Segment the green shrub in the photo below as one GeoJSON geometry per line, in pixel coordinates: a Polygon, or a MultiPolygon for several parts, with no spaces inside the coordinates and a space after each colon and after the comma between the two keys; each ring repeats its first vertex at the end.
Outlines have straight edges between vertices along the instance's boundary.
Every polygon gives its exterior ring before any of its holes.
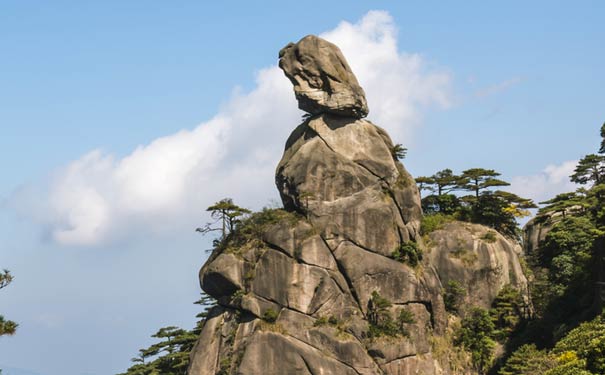
{"type": "Polygon", "coordinates": [[[320,317],[316,319],[313,325],[313,326],[317,327],[324,326],[328,324],[328,318],[324,316],[320,316],[320,317]]]}
{"type": "Polygon", "coordinates": [[[463,247],[460,247],[450,252],[449,255],[454,258],[459,259],[466,265],[471,266],[476,262],[478,258],[477,254],[473,251],[463,247]]]}
{"type": "Polygon", "coordinates": [[[341,322],[336,316],[332,315],[328,317],[325,316],[321,316],[315,320],[314,325],[315,327],[329,325],[333,326],[337,326],[341,324],[341,322]]]}
{"type": "Polygon", "coordinates": [[[585,360],[575,360],[573,361],[567,362],[563,364],[558,365],[554,368],[544,373],[544,375],[596,375],[591,372],[584,369],[586,364],[585,360]]]}
{"type": "Polygon", "coordinates": [[[268,229],[273,225],[278,223],[284,221],[294,226],[302,217],[294,213],[279,209],[268,208],[264,207],[260,212],[255,212],[238,222],[233,232],[228,235],[221,246],[226,247],[236,247],[241,246],[250,241],[261,241],[264,233],[268,229]]]}
{"type": "Polygon", "coordinates": [[[421,205],[424,213],[428,215],[440,214],[445,215],[451,215],[456,213],[461,207],[460,199],[453,194],[445,194],[437,195],[433,194],[425,197],[421,200],[421,205]]]}
{"type": "Polygon", "coordinates": [[[383,297],[376,291],[374,291],[370,300],[368,303],[368,312],[369,330],[367,334],[369,338],[375,338],[383,336],[388,336],[393,337],[400,336],[409,337],[409,332],[406,325],[415,323],[414,315],[406,309],[402,309],[396,319],[393,319],[390,309],[392,307],[392,303],[387,299],[383,297]]]}
{"type": "Polygon", "coordinates": [[[401,262],[409,265],[413,267],[417,266],[423,258],[423,254],[417,243],[412,241],[407,242],[403,243],[395,250],[391,254],[392,258],[401,262]]]}
{"type": "Polygon", "coordinates": [[[586,217],[575,217],[569,216],[553,225],[543,241],[539,243],[539,248],[528,256],[528,261],[533,270],[534,277],[531,285],[532,302],[537,316],[552,323],[549,330],[553,331],[556,325],[564,324],[575,315],[590,307],[594,293],[594,280],[596,276],[592,264],[594,253],[594,245],[599,233],[594,224],[586,217]]]}
{"type": "Polygon", "coordinates": [[[219,369],[217,373],[217,375],[229,375],[230,373],[232,361],[231,360],[231,356],[227,356],[220,361],[219,365],[219,369]]]}
{"type": "Polygon", "coordinates": [[[525,303],[519,291],[509,284],[506,284],[500,291],[492,303],[492,306],[489,311],[491,317],[496,329],[494,335],[499,341],[503,341],[509,337],[525,317],[525,303]]]}
{"type": "Polygon", "coordinates": [[[480,373],[485,373],[491,366],[493,359],[493,352],[496,344],[493,339],[495,328],[494,324],[487,310],[479,308],[473,308],[467,316],[461,321],[461,326],[456,333],[455,344],[463,346],[466,350],[470,352],[473,364],[480,373]]]}
{"type": "Polygon", "coordinates": [[[446,310],[451,313],[458,314],[464,301],[464,297],[466,296],[466,289],[458,282],[454,280],[450,280],[447,284],[445,289],[443,298],[446,310]]]}
{"type": "Polygon", "coordinates": [[[481,238],[483,240],[489,243],[493,243],[497,241],[497,236],[495,232],[490,230],[491,231],[486,232],[481,238]]]}
{"type": "Polygon", "coordinates": [[[499,369],[498,375],[538,375],[542,374],[555,366],[555,358],[544,350],[538,350],[534,344],[523,345],[510,356],[500,370],[499,369]]]}
{"type": "Polygon", "coordinates": [[[270,323],[274,323],[277,319],[279,314],[278,312],[270,308],[264,312],[262,319],[266,322],[270,323]]]}
{"type": "Polygon", "coordinates": [[[591,321],[583,323],[579,326],[571,331],[557,343],[553,351],[560,358],[565,352],[572,352],[577,355],[579,360],[585,361],[586,365],[585,369],[597,374],[605,374],[605,314],[591,321]]]}
{"type": "Polygon", "coordinates": [[[454,220],[453,216],[437,213],[435,214],[427,215],[423,216],[421,223],[420,233],[423,235],[427,235],[432,232],[436,230],[442,229],[444,225],[454,220]]]}

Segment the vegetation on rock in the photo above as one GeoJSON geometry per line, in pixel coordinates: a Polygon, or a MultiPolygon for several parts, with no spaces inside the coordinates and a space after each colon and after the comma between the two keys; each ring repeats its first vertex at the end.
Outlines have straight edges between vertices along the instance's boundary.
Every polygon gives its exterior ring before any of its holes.
{"type": "Polygon", "coordinates": [[[273,323],[276,322],[277,319],[280,313],[270,308],[263,313],[263,317],[262,318],[265,322],[269,323],[273,323]]]}
{"type": "Polygon", "coordinates": [[[499,371],[498,375],[532,375],[536,374],[553,375],[600,375],[605,374],[605,313],[591,321],[583,323],[568,333],[550,350],[538,350],[535,344],[523,345],[513,353],[499,371]]]}
{"type": "Polygon", "coordinates": [[[140,349],[138,355],[131,360],[134,364],[125,372],[118,375],[180,375],[185,373],[189,365],[189,355],[199,336],[209,312],[212,307],[216,306],[216,301],[208,295],[202,293],[201,299],[193,303],[203,306],[203,311],[196,316],[199,319],[196,325],[192,330],[186,330],[173,326],[164,327],[159,329],[156,333],[151,336],[159,340],[158,342],[144,349],[140,349]]]}
{"type": "Polygon", "coordinates": [[[412,241],[408,241],[403,243],[391,254],[392,258],[401,262],[409,265],[413,267],[417,266],[421,262],[423,258],[423,253],[421,249],[416,242],[412,241]]]}
{"type": "MultiPolygon", "coordinates": [[[[11,335],[15,334],[18,324],[13,321],[4,319],[4,316],[0,315],[0,336],[7,335],[11,335]]],[[[4,269],[0,274],[0,289],[1,289],[7,286],[13,281],[13,277],[8,270],[4,269]]]]}
{"type": "Polygon", "coordinates": [[[216,221],[209,223],[202,227],[195,230],[202,233],[206,233],[214,231],[220,231],[221,233],[220,239],[223,240],[232,232],[233,232],[237,224],[241,222],[241,218],[251,213],[251,211],[236,205],[231,198],[225,198],[208,207],[206,211],[210,212],[211,218],[216,221]],[[220,223],[219,227],[214,226],[220,223]]]}
{"type": "Polygon", "coordinates": [[[394,337],[398,336],[409,337],[408,325],[416,322],[412,313],[403,307],[395,319],[391,312],[392,303],[387,299],[383,297],[375,290],[368,302],[368,315],[369,329],[367,333],[368,338],[372,339],[384,336],[394,337]]]}
{"type": "MultiPolygon", "coordinates": [[[[605,317],[601,314],[603,305],[605,273],[604,265],[605,245],[605,159],[605,138],[603,138],[599,155],[591,154],[581,159],[570,178],[572,182],[589,185],[587,189],[581,188],[574,192],[564,193],[542,203],[535,220],[547,232],[528,255],[527,262],[532,274],[530,289],[533,306],[533,318],[521,329],[517,329],[498,374],[503,375],[541,374],[546,375],[588,375],[605,374],[605,317]]],[[[605,137],[605,123],[601,129],[601,136],[605,137]]]]}
{"type": "Polygon", "coordinates": [[[492,320],[488,311],[478,308],[473,308],[469,313],[462,321],[461,326],[456,335],[455,343],[462,346],[471,353],[472,362],[476,370],[481,374],[485,374],[492,364],[493,358],[493,350],[497,344],[493,339],[496,328],[492,320]]]}
{"type": "Polygon", "coordinates": [[[445,288],[443,297],[446,310],[451,313],[456,314],[460,313],[462,306],[464,302],[464,298],[466,294],[466,289],[458,282],[454,280],[450,280],[447,284],[445,288]]]}
{"type": "MultiPolygon", "coordinates": [[[[472,168],[464,171],[459,175],[454,174],[451,169],[442,170],[429,177],[422,176],[415,179],[420,190],[427,190],[433,193],[422,198],[422,208],[427,217],[438,215],[439,220],[450,216],[454,219],[486,225],[495,229],[501,233],[514,238],[518,238],[518,231],[516,218],[529,215],[528,209],[537,207],[530,199],[522,198],[512,193],[498,190],[494,191],[488,190],[491,188],[511,185],[508,182],[495,178],[501,174],[493,170],[478,168],[472,168]],[[471,193],[466,195],[456,195],[452,192],[471,193]]],[[[427,233],[435,229],[430,227],[423,231],[427,233]]]]}
{"type": "Polygon", "coordinates": [[[522,346],[512,354],[503,367],[498,372],[499,375],[529,375],[542,374],[551,369],[555,366],[556,362],[555,358],[545,350],[538,350],[535,344],[527,344],[522,346]]]}

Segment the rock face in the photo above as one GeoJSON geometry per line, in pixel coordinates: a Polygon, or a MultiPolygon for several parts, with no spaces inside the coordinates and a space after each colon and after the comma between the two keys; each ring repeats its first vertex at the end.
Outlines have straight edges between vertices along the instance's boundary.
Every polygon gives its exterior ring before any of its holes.
{"type": "Polygon", "coordinates": [[[530,254],[534,252],[538,249],[539,245],[546,237],[546,236],[552,227],[553,222],[550,220],[537,220],[537,218],[533,218],[527,222],[523,229],[523,235],[524,239],[523,243],[523,247],[525,254],[530,254]]]}
{"type": "Polygon", "coordinates": [[[309,217],[311,221],[323,229],[327,239],[332,242],[345,240],[388,257],[401,243],[416,239],[421,219],[420,197],[413,178],[392,155],[393,143],[383,130],[367,121],[322,114],[308,120],[297,128],[288,139],[284,155],[277,168],[276,182],[286,209],[295,210],[309,217]]]}
{"type": "Polygon", "coordinates": [[[447,285],[449,281],[454,281],[466,288],[465,306],[476,306],[488,309],[502,287],[508,284],[512,285],[524,295],[528,296],[528,287],[527,280],[520,265],[519,260],[522,250],[521,245],[482,225],[460,222],[453,222],[429,234],[428,253],[431,263],[435,268],[443,285],[447,285]]]}
{"type": "Polygon", "coordinates": [[[583,213],[585,208],[579,205],[566,208],[565,213],[557,211],[558,212],[547,212],[536,216],[527,222],[523,228],[523,247],[524,253],[528,255],[533,253],[538,249],[541,242],[545,240],[546,237],[555,224],[563,220],[566,216],[583,213]]]}
{"type": "MultiPolygon", "coordinates": [[[[404,246],[424,247],[419,231],[422,216],[419,193],[413,179],[393,154],[393,144],[384,130],[361,118],[368,112],[364,94],[337,47],[314,36],[307,36],[295,45],[290,44],[280,52],[280,66],[294,84],[299,106],[312,115],[291,133],[276,172],[276,183],[286,210],[260,213],[241,234],[233,233],[215,250],[200,272],[200,282],[203,289],[218,300],[219,305],[212,310],[191,357],[189,375],[232,374],[349,374],[353,375],[368,374],[452,374],[446,359],[433,356],[432,337],[444,334],[448,320],[442,297],[442,278],[459,277],[480,282],[486,269],[502,267],[501,271],[523,284],[514,250],[498,234],[498,245],[481,247],[473,232],[467,236],[466,228],[455,231],[479,253],[478,266],[469,268],[438,252],[449,252],[449,236],[436,233],[429,239],[437,246],[415,267],[396,259],[395,253],[404,246]],[[399,317],[400,330],[395,336],[375,333],[382,320],[399,317]],[[378,296],[389,302],[378,312],[378,296]]],[[[476,297],[487,305],[506,280],[503,274],[487,292],[476,297]]]]}
{"type": "Polygon", "coordinates": [[[302,39],[297,44],[290,43],[279,52],[279,65],[294,86],[295,94],[299,104],[299,108],[313,115],[324,113],[329,113],[358,118],[365,117],[368,113],[368,108],[363,89],[359,86],[358,82],[338,47],[333,44],[313,35],[309,35],[302,39]]]}

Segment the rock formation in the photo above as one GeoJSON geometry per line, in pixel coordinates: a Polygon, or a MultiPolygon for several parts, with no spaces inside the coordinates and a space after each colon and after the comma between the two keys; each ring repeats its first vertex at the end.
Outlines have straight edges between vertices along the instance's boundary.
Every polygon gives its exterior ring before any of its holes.
{"type": "Polygon", "coordinates": [[[523,251],[521,245],[482,225],[463,222],[454,222],[446,224],[443,228],[430,232],[427,247],[427,251],[430,262],[435,268],[443,285],[451,281],[455,281],[466,288],[465,306],[475,306],[488,309],[500,290],[509,283],[527,297],[528,293],[527,281],[519,262],[519,257],[523,251]]]}
{"type": "Polygon", "coordinates": [[[488,230],[480,226],[439,230],[428,238],[433,245],[430,255],[418,264],[397,260],[397,252],[404,248],[425,248],[419,232],[422,216],[419,194],[414,180],[393,154],[393,144],[386,132],[363,118],[368,112],[364,93],[339,49],[332,44],[314,36],[308,36],[295,44],[290,44],[280,51],[280,66],[293,84],[299,107],[311,115],[290,134],[276,173],[276,183],[286,210],[258,216],[242,234],[232,233],[213,253],[199,273],[202,289],[218,300],[219,306],[212,310],[191,357],[189,375],[230,374],[398,374],[451,374],[447,361],[432,354],[431,337],[444,335],[448,321],[442,297],[442,278],[479,283],[492,282],[485,292],[477,293],[476,298],[481,305],[488,305],[501,287],[508,282],[524,283],[516,255],[517,250],[498,234],[496,244],[484,244],[477,237],[488,230]],[[466,263],[447,257],[459,237],[477,255],[476,266],[467,267],[466,263]],[[391,320],[398,323],[397,334],[381,335],[381,324],[391,320]],[[502,273],[491,278],[495,269],[502,273]]]}
{"type": "Polygon", "coordinates": [[[365,94],[338,47],[333,44],[311,34],[295,44],[290,43],[279,52],[279,65],[294,86],[295,93],[300,109],[314,115],[325,113],[329,113],[357,118],[365,117],[368,113],[368,109],[365,94]]]}

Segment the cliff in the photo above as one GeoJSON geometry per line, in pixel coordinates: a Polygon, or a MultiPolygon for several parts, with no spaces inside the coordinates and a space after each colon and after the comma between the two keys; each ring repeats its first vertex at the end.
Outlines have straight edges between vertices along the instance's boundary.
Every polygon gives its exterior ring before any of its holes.
{"type": "Polygon", "coordinates": [[[435,351],[435,338],[444,337],[450,330],[443,298],[443,285],[454,279],[468,287],[468,303],[488,308],[502,287],[509,284],[525,290],[526,282],[518,261],[519,246],[498,234],[487,236],[488,229],[479,225],[452,223],[423,237],[420,233],[422,217],[419,194],[414,180],[394,155],[394,145],[385,130],[364,119],[369,110],[363,91],[339,49],[333,44],[314,36],[308,36],[295,44],[290,44],[280,51],[280,66],[293,84],[299,107],[309,114],[307,119],[295,129],[287,140],[283,156],[276,170],[276,182],[285,210],[266,211],[253,215],[217,247],[199,273],[202,289],[218,300],[219,305],[212,310],[192,355],[188,373],[192,375],[221,374],[436,374],[473,373],[466,370],[454,371],[443,349],[435,351]]]}

